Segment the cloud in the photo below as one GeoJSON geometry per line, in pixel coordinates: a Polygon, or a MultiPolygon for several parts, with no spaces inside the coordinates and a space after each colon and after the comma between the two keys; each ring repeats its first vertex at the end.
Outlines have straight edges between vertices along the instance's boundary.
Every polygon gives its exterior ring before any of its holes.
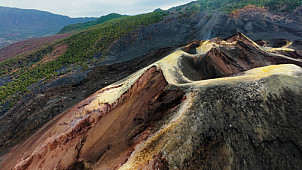
{"type": "Polygon", "coordinates": [[[53,13],[75,17],[93,16],[97,17],[113,12],[124,14],[133,15],[141,13],[144,13],[152,11],[157,8],[165,9],[192,1],[193,0],[151,0],[153,1],[147,0],[0,0],[0,6],[14,7],[28,9],[35,9],[52,12],[53,13]]]}

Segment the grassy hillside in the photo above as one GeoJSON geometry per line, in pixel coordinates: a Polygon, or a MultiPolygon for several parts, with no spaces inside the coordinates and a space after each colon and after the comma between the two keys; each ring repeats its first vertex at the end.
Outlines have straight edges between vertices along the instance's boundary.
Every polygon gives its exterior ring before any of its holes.
{"type": "Polygon", "coordinates": [[[0,67],[3,68],[0,72],[0,79],[6,81],[0,88],[0,104],[4,110],[12,106],[25,94],[29,93],[31,88],[29,86],[50,80],[75,68],[81,67],[82,68],[87,68],[87,61],[89,60],[95,62],[95,60],[90,60],[95,54],[100,53],[105,56],[106,51],[115,40],[119,39],[122,35],[126,34],[140,26],[159,22],[166,13],[162,11],[134,16],[129,16],[109,21],[82,32],[73,35],[65,39],[40,50],[29,55],[25,56],[20,56],[0,62],[0,67]],[[55,55],[59,53],[63,55],[55,55]],[[47,58],[53,58],[48,60],[47,58]]]}
{"type": "Polygon", "coordinates": [[[110,20],[120,18],[125,16],[126,15],[121,15],[116,13],[112,13],[101,17],[94,21],[89,21],[89,22],[73,24],[66,26],[58,32],[58,34],[62,34],[72,32],[78,32],[86,29],[91,27],[105,22],[110,20]]]}

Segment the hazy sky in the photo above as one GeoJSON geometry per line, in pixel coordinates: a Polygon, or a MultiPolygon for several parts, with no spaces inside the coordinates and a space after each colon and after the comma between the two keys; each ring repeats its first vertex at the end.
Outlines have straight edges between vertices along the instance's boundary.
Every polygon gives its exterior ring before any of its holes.
{"type": "Polygon", "coordinates": [[[113,12],[131,15],[143,13],[152,11],[157,8],[167,9],[171,7],[187,3],[194,0],[0,0],[0,6],[10,7],[14,7],[26,9],[36,9],[44,11],[48,11],[57,14],[66,15],[72,17],[81,17],[90,16],[99,17],[106,14],[113,12]]]}

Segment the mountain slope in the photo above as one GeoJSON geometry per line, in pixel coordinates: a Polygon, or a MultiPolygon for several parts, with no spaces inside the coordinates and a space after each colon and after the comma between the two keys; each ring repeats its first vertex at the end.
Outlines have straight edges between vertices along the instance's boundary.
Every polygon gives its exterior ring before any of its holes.
{"type": "Polygon", "coordinates": [[[60,30],[58,34],[70,33],[71,32],[78,32],[86,29],[91,27],[105,22],[110,20],[120,18],[125,16],[126,15],[115,14],[117,13],[112,13],[101,17],[94,21],[91,21],[83,23],[74,24],[66,26],[60,30]]]}
{"type": "Polygon", "coordinates": [[[58,15],[47,12],[35,10],[3,7],[0,6],[0,39],[1,43],[8,42],[13,42],[31,38],[44,36],[51,35],[55,34],[66,25],[84,22],[95,20],[97,18],[71,18],[66,16],[58,15]]]}
{"type": "MultiPolygon", "coordinates": [[[[230,12],[244,7],[250,5],[254,5],[260,7],[267,8],[271,11],[278,12],[290,12],[298,7],[302,5],[302,2],[299,0],[247,0],[214,0],[210,1],[206,0],[199,0],[183,5],[186,7],[185,11],[190,12],[197,10],[200,11],[222,11],[222,12],[226,11],[230,12]]],[[[181,11],[181,6],[179,7],[175,7],[176,10],[181,11]]]]}
{"type": "MultiPolygon", "coordinates": [[[[76,67],[82,69],[87,67],[87,60],[92,59],[95,54],[101,54],[105,55],[111,44],[122,36],[143,25],[148,25],[152,23],[159,22],[165,13],[160,11],[151,13],[134,16],[130,16],[106,22],[86,31],[73,35],[56,43],[34,52],[24,57],[18,57],[9,59],[2,62],[0,64],[4,69],[0,71],[0,75],[5,86],[0,87],[1,89],[0,93],[1,105],[6,105],[4,109],[8,107],[8,102],[12,103],[25,94],[29,92],[28,86],[35,84],[42,80],[48,80],[56,76],[70,72],[71,69],[76,67]]],[[[93,62],[96,60],[91,60],[89,61],[93,62]]]]}
{"type": "MultiPolygon", "coordinates": [[[[186,5],[157,13],[125,17],[100,24],[36,51],[21,57],[17,56],[0,63],[2,70],[0,80],[1,113],[0,152],[5,151],[19,143],[36,131],[46,123],[59,114],[67,110],[98,90],[140,69],[171,52],[175,47],[185,45],[189,41],[193,42],[185,51],[192,54],[196,54],[196,47],[200,46],[200,42],[195,43],[194,39],[210,39],[217,36],[225,39],[239,31],[244,33],[257,42],[262,46],[255,45],[248,40],[244,40],[240,34],[237,38],[242,39],[243,43],[238,43],[234,46],[223,46],[213,49],[203,58],[196,58],[198,65],[189,57],[183,57],[182,63],[187,70],[180,69],[185,75],[187,82],[210,78],[217,78],[223,76],[228,76],[232,73],[240,74],[244,71],[252,68],[275,64],[289,63],[299,65],[302,52],[301,20],[297,20],[301,15],[301,6],[291,12],[277,12],[249,6],[239,9],[235,15],[225,11],[208,11],[190,10],[191,4],[186,5]],[[227,67],[217,61],[224,63],[224,59],[232,64],[227,67]],[[203,70],[197,67],[202,63],[208,63],[202,66],[203,70]],[[278,50],[269,48],[266,46],[273,46],[278,50]],[[266,55],[272,52],[279,55],[266,55]],[[247,57],[240,59],[240,54],[247,57]],[[296,50],[289,50],[288,47],[296,50]],[[246,64],[247,60],[251,63],[246,64]],[[261,56],[260,60],[257,56],[261,56]]],[[[222,43],[221,38],[213,40],[222,43]]],[[[203,44],[213,44],[208,42],[203,44]]]]}
{"type": "Polygon", "coordinates": [[[178,46],[192,40],[210,39],[216,37],[226,38],[238,32],[240,32],[246,35],[255,41],[261,40],[284,39],[295,41],[302,41],[302,23],[290,17],[276,14],[269,11],[258,11],[258,9],[251,11],[244,11],[237,16],[239,17],[233,17],[230,13],[218,12],[204,12],[184,13],[190,5],[181,7],[181,10],[177,11],[177,8],[168,10],[169,15],[165,16],[163,22],[159,22],[146,27],[142,27],[121,38],[110,47],[108,55],[114,57],[119,61],[125,61],[136,57],[142,55],[148,51],[164,47],[176,45],[178,46]]]}
{"type": "Polygon", "coordinates": [[[299,121],[302,116],[301,112],[302,86],[302,55],[294,59],[292,54],[296,52],[285,45],[281,48],[261,47],[240,33],[224,40],[217,38],[206,41],[196,41],[176,50],[162,59],[149,65],[129,76],[98,91],[57,117],[19,147],[15,148],[5,159],[1,166],[7,169],[57,169],[168,169],[186,169],[207,168],[211,169],[236,168],[270,169],[280,167],[284,169],[298,169],[302,168],[301,141],[302,137],[300,132],[302,127],[299,121]],[[287,159],[280,157],[281,153],[287,159]]]}
{"type": "Polygon", "coordinates": [[[39,51],[33,53],[24,58],[18,59],[14,59],[0,63],[5,69],[0,72],[2,76],[2,82],[7,84],[6,88],[0,96],[2,100],[2,105],[5,105],[5,110],[10,106],[12,106],[16,100],[28,92],[28,86],[36,83],[42,79],[50,79],[80,68],[84,69],[88,67],[87,60],[91,65],[96,61],[101,61],[105,57],[116,62],[126,61],[154,50],[170,46],[178,46],[193,39],[208,39],[217,36],[225,38],[237,32],[242,32],[254,40],[266,39],[266,40],[278,38],[280,39],[301,40],[302,35],[301,30],[302,30],[301,23],[295,21],[288,16],[283,16],[267,11],[263,12],[255,11],[248,11],[244,12],[238,17],[234,18],[228,14],[219,12],[215,13],[200,12],[186,13],[182,13],[191,5],[181,6],[181,10],[174,9],[152,13],[146,15],[130,16],[107,22],[97,25],[93,28],[74,35],[67,39],[59,42],[55,45],[51,45],[39,51]],[[28,75],[21,76],[15,75],[24,73],[39,74],[28,82],[28,75]],[[45,59],[52,56],[57,49],[62,49],[60,56],[53,57],[50,61],[45,59]],[[37,67],[33,68],[27,66],[36,65],[44,56],[44,60],[52,62],[44,62],[37,67]],[[12,82],[12,77],[20,77],[12,82]],[[120,25],[125,24],[125,29],[120,25]],[[15,94],[21,91],[20,95],[15,94]],[[19,70],[16,74],[15,70],[19,70]]]}
{"type": "Polygon", "coordinates": [[[73,34],[62,34],[60,35],[56,35],[38,38],[33,38],[28,40],[17,42],[14,43],[6,47],[0,49],[0,61],[1,61],[12,58],[18,56],[25,56],[44,47],[49,45],[50,44],[54,43],[54,42],[72,35],[73,34]]]}

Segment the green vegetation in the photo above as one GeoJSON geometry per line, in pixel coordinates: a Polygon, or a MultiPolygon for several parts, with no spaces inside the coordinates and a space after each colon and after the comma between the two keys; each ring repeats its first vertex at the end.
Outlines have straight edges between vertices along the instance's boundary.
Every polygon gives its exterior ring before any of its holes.
{"type": "MultiPolygon", "coordinates": [[[[81,31],[69,37],[49,45],[48,46],[29,55],[23,56],[19,56],[0,62],[0,80],[4,80],[7,82],[2,86],[0,88],[0,112],[2,106],[11,107],[21,98],[32,90],[33,85],[37,86],[37,85],[50,80],[75,69],[86,69],[89,64],[93,64],[98,60],[94,59],[95,54],[106,56],[109,48],[112,44],[122,36],[143,25],[147,25],[161,21],[166,12],[161,10],[150,13],[134,16],[124,16],[117,14],[110,14],[100,18],[96,21],[80,24],[71,25],[64,28],[60,33],[67,32],[72,32],[81,31]],[[40,62],[42,58],[55,51],[55,47],[67,46],[66,51],[55,59],[44,63],[40,62]]],[[[293,9],[302,4],[301,0],[214,0],[198,0],[197,2],[193,2],[184,9],[181,7],[176,8],[176,10],[182,13],[186,12],[207,11],[226,11],[230,12],[251,4],[256,6],[269,8],[270,10],[277,11],[288,11],[293,9]]]]}
{"type": "Polygon", "coordinates": [[[73,60],[72,63],[75,61],[86,59],[101,51],[103,55],[106,55],[106,49],[110,46],[112,42],[120,37],[125,34],[139,27],[140,26],[158,22],[158,21],[162,20],[164,13],[163,11],[156,12],[134,16],[129,16],[109,21],[103,24],[98,25],[88,30],[81,32],[70,37],[64,40],[64,43],[68,44],[69,48],[64,55],[60,57],[61,59],[68,58],[68,60],[73,60]],[[72,58],[69,56],[73,56],[72,58]]]}
{"type": "Polygon", "coordinates": [[[126,15],[115,14],[117,13],[112,13],[101,17],[98,19],[94,21],[91,21],[83,23],[74,24],[66,26],[62,29],[60,30],[58,34],[62,34],[72,32],[78,32],[86,29],[91,27],[108,21],[111,20],[123,17],[126,15]]]}
{"type": "Polygon", "coordinates": [[[35,63],[40,60],[46,54],[50,53],[53,49],[53,45],[50,45],[29,55],[25,56],[17,56],[13,58],[8,59],[1,62],[0,63],[0,77],[11,72],[12,71],[16,69],[18,70],[22,68],[27,67],[35,63]]]}
{"type": "Polygon", "coordinates": [[[163,17],[166,13],[163,10],[151,13],[134,16],[128,16],[106,22],[98,25],[62,40],[43,49],[24,57],[17,57],[0,62],[0,66],[3,68],[0,75],[1,77],[8,76],[14,79],[13,80],[0,87],[0,106],[3,106],[8,103],[10,107],[25,94],[29,93],[28,87],[41,81],[51,80],[62,73],[57,70],[64,68],[70,71],[73,69],[67,69],[74,65],[74,66],[79,65],[83,68],[87,68],[87,61],[91,60],[95,54],[101,54],[105,56],[107,50],[115,40],[135,29],[143,25],[147,25],[161,21],[163,17]],[[68,47],[65,53],[52,61],[41,64],[41,63],[36,64],[45,56],[52,52],[55,46],[59,46],[61,45],[67,45],[68,47]]]}

